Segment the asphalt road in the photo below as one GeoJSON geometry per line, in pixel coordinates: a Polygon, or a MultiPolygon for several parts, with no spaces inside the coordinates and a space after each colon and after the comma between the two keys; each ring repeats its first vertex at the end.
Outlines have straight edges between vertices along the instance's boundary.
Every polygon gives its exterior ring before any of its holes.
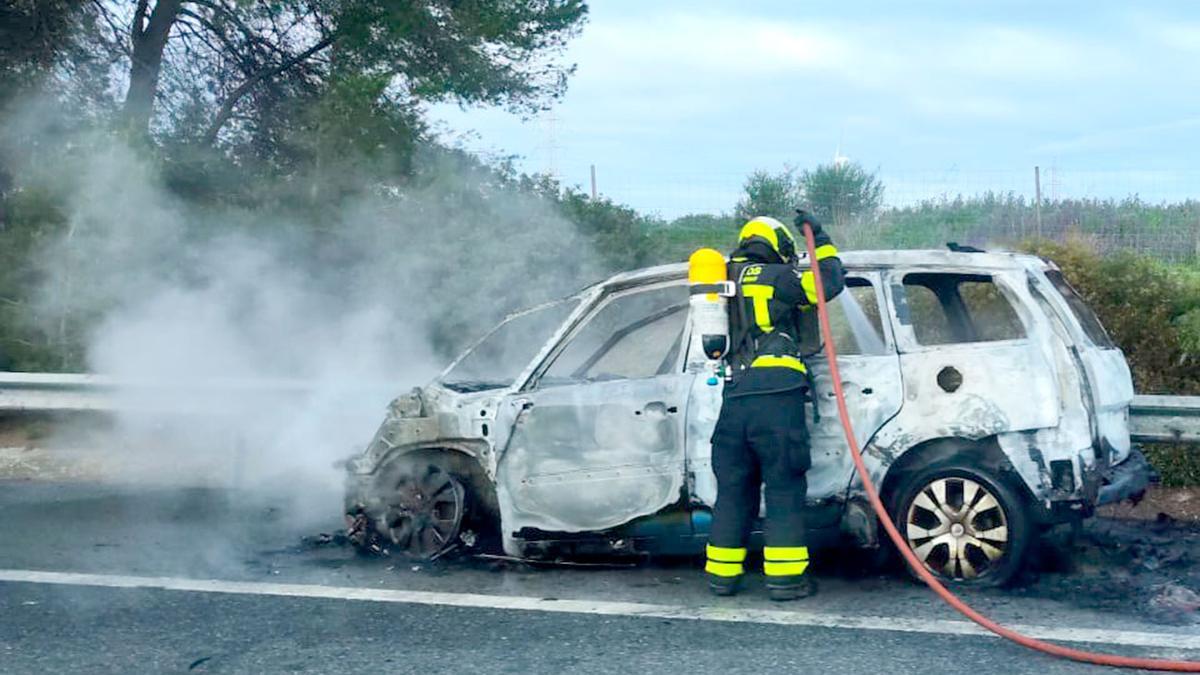
{"type": "MultiPolygon", "coordinates": [[[[659,562],[626,569],[533,569],[519,565],[473,562],[421,567],[395,560],[361,559],[343,547],[302,545],[302,537],[338,528],[337,494],[306,491],[303,498],[283,504],[253,492],[189,488],[120,486],[80,483],[0,482],[0,577],[19,578],[37,571],[95,574],[70,581],[0,581],[0,672],[560,672],[765,672],[784,667],[790,672],[1051,673],[1100,672],[1098,668],[1056,661],[986,636],[956,634],[957,616],[906,579],[846,574],[828,559],[819,574],[822,594],[801,604],[771,605],[756,584],[736,599],[719,602],[708,596],[694,561],[659,562]],[[513,609],[535,603],[572,602],[582,610],[513,609]],[[226,586],[191,585],[153,578],[224,581],[226,586]],[[656,616],[637,615],[648,605],[665,608],[656,616]],[[782,612],[797,613],[800,625],[778,625],[790,621],[782,612]],[[864,626],[854,625],[853,617],[869,617],[864,626]]],[[[1004,621],[1079,633],[1103,630],[1130,637],[1132,644],[1083,646],[1130,654],[1200,657],[1200,625],[1163,625],[1135,612],[1097,610],[1071,598],[1005,591],[970,593],[971,602],[1004,621]],[[1137,646],[1146,636],[1184,648],[1137,646]]]]}

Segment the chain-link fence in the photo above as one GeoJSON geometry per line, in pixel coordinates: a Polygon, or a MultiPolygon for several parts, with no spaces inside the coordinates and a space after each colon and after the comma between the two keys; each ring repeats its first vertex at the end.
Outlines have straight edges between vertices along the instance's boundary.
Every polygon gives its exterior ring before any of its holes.
{"type": "MultiPolygon", "coordinates": [[[[1131,250],[1174,261],[1200,260],[1200,170],[1100,170],[1051,167],[993,170],[974,169],[906,170],[877,169],[877,174],[885,186],[885,207],[877,218],[862,218],[838,228],[848,245],[858,247],[936,247],[950,241],[979,246],[1007,246],[1033,236],[1061,240],[1069,236],[1088,238],[1100,251],[1131,250]]],[[[738,201],[746,175],[733,172],[655,173],[651,180],[629,179],[598,166],[597,193],[669,222],[687,214],[730,214],[738,201]]],[[[590,165],[563,165],[559,177],[566,184],[591,190],[590,165]]]]}

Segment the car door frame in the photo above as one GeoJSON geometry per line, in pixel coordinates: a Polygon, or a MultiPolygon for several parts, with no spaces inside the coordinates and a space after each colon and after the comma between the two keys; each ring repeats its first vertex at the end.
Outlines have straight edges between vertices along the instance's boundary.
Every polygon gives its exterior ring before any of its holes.
{"type": "Polygon", "coordinates": [[[1051,342],[1045,338],[1053,330],[1029,293],[1023,270],[975,266],[939,266],[907,265],[893,267],[885,275],[889,312],[897,340],[905,386],[905,407],[877,436],[865,458],[873,478],[879,481],[889,465],[909,450],[932,440],[947,439],[975,441],[994,436],[1008,436],[1057,427],[1060,417],[1061,398],[1056,386],[1057,370],[1051,342]],[[903,281],[908,273],[989,276],[1022,325],[1023,338],[925,345],[917,340],[903,281]],[[946,385],[953,384],[953,373],[946,369],[957,371],[962,380],[951,392],[938,382],[938,374],[947,371],[946,385]],[[1041,376],[1020,378],[1017,373],[1041,372],[1041,376]],[[978,383],[986,387],[986,395],[975,394],[978,383]]]}
{"type": "MultiPolygon", "coordinates": [[[[611,303],[629,295],[671,287],[686,287],[686,280],[676,275],[635,284],[604,288],[591,298],[584,310],[575,315],[569,327],[562,331],[551,349],[545,350],[520,387],[505,396],[503,407],[511,408],[514,413],[512,428],[497,461],[496,481],[506,542],[520,532],[533,533],[603,531],[642,516],[654,514],[682,499],[685,463],[683,421],[686,417],[687,391],[694,374],[683,369],[691,330],[691,318],[686,309],[681,331],[676,338],[674,363],[665,372],[648,377],[592,382],[568,383],[539,387],[541,379],[567,347],[611,303]],[[568,522],[551,512],[530,512],[519,491],[535,489],[529,479],[541,476],[529,473],[519,463],[528,461],[518,454],[531,452],[522,448],[522,428],[533,415],[539,398],[551,400],[569,398],[583,386],[595,391],[640,389],[643,384],[648,388],[647,394],[661,393],[664,397],[677,396],[677,401],[654,401],[633,414],[650,416],[666,412],[675,431],[673,456],[653,466],[598,466],[589,468],[582,465],[556,476],[546,475],[546,481],[557,481],[564,486],[586,484],[593,478],[597,481],[660,477],[670,481],[658,486],[661,496],[646,502],[639,508],[607,517],[598,517],[588,522],[568,522]],[[650,404],[661,402],[665,405],[649,408],[650,404]]],[[[588,392],[584,391],[580,400],[588,400],[588,392]]],[[[627,404],[636,408],[641,402],[635,401],[627,404]]]]}
{"type": "MultiPolygon", "coordinates": [[[[812,447],[813,463],[819,482],[810,481],[809,500],[810,506],[828,501],[842,501],[854,468],[840,430],[828,367],[823,356],[811,359],[818,392],[821,431],[836,425],[836,435],[826,434],[828,441],[812,447]]],[[[708,386],[702,377],[693,383],[688,412],[688,430],[689,492],[691,501],[700,507],[711,508],[715,502],[716,484],[711,465],[711,433],[720,409],[720,386],[708,386]]],[[[889,363],[896,397],[903,391],[902,377],[896,340],[888,315],[890,311],[884,288],[886,277],[883,270],[869,266],[846,268],[846,276],[864,279],[870,283],[879,314],[885,353],[871,354],[839,355],[839,365],[869,360],[876,364],[889,363]]],[[[897,414],[904,404],[903,399],[897,399],[893,410],[881,411],[868,430],[860,424],[856,428],[856,436],[863,446],[897,414]]],[[[849,397],[861,395],[863,389],[883,390],[878,385],[871,387],[855,387],[845,382],[849,397]]],[[[816,431],[810,406],[807,415],[811,438],[816,431]]],[[[813,526],[822,525],[814,520],[813,526]]]]}

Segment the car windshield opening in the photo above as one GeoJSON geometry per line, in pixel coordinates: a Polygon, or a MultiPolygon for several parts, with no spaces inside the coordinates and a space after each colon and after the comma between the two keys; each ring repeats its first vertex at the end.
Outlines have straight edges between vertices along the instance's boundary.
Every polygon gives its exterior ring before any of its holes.
{"type": "Polygon", "coordinates": [[[568,299],[522,312],[505,320],[468,351],[442,376],[442,384],[450,389],[461,392],[479,391],[504,388],[510,386],[577,306],[578,299],[568,299]]]}

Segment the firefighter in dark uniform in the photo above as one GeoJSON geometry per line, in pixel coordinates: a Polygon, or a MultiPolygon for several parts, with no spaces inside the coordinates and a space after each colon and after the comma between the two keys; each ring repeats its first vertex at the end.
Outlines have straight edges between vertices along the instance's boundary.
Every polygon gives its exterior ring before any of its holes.
{"type": "MultiPolygon", "coordinates": [[[[800,313],[815,310],[816,291],[809,265],[796,266],[796,241],[790,230],[776,219],[760,217],[745,223],[728,264],[729,279],[736,282],[737,296],[730,302],[730,376],[725,385],[722,408],[712,438],[712,462],[718,489],[707,553],[706,570],[712,592],[722,596],[737,593],[744,570],[748,538],[759,507],[763,483],[766,507],[764,571],[771,600],[791,600],[815,594],[815,586],[805,573],[809,560],[803,518],[807,490],[806,473],[811,463],[805,408],[810,380],[800,354],[800,313]]],[[[833,299],[844,287],[844,272],[832,241],[813,218],[801,210],[795,224],[798,231],[806,221],[815,232],[816,253],[827,299],[833,299]]]]}

